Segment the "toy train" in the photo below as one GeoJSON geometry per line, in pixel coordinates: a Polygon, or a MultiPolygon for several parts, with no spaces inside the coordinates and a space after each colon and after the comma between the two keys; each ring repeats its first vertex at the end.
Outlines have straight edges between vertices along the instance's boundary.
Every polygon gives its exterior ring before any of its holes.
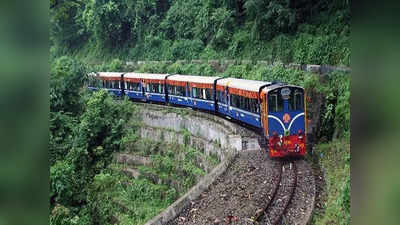
{"type": "Polygon", "coordinates": [[[135,73],[103,72],[89,74],[88,88],[92,90],[103,88],[117,96],[127,95],[132,100],[147,102],[155,102],[165,104],[170,104],[208,111],[251,126],[263,132],[266,141],[268,154],[270,158],[293,156],[304,156],[306,152],[306,131],[307,127],[306,120],[305,91],[302,87],[276,82],[270,82],[218,77],[159,74],[135,73]]]}

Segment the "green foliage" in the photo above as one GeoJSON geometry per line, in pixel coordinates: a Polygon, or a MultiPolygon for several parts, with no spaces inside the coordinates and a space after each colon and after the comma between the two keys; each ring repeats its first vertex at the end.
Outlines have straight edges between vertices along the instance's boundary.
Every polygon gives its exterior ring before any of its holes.
{"type": "Polygon", "coordinates": [[[249,0],[251,1],[246,1],[244,5],[245,11],[251,21],[250,26],[252,36],[256,39],[270,39],[278,33],[283,32],[287,33],[293,31],[296,25],[296,17],[295,10],[290,7],[286,1],[271,1],[253,0],[249,0]]]}
{"type": "MultiPolygon", "coordinates": [[[[122,62],[134,60],[246,59],[315,64],[350,65],[350,13],[348,1],[329,1],[319,2],[304,0],[296,1],[262,0],[240,1],[178,0],[172,1],[136,0],[131,1],[99,0],[82,1],[50,0],[50,35],[51,47],[49,152],[50,156],[50,224],[108,224],[118,222],[122,224],[142,224],[175,200],[179,195],[177,190],[153,183],[146,179],[131,180],[110,170],[111,154],[124,148],[152,157],[159,165],[150,171],[165,177],[179,178],[185,189],[191,188],[197,177],[205,173],[196,164],[201,153],[183,146],[168,146],[168,150],[162,151],[160,144],[147,140],[139,140],[136,131],[140,124],[129,120],[136,110],[126,101],[116,102],[103,90],[90,95],[83,87],[89,71],[132,71],[122,62]],[[88,66],[71,57],[62,55],[72,55],[94,66],[88,66]],[[118,202],[124,203],[130,207],[122,207],[118,202]],[[126,132],[126,126],[133,128],[126,132]]],[[[350,77],[341,73],[334,73],[323,79],[311,74],[286,68],[280,63],[273,66],[247,65],[230,65],[223,74],[218,65],[176,63],[170,65],[162,63],[141,65],[137,70],[143,72],[229,76],[248,79],[272,81],[276,80],[304,86],[310,92],[320,92],[325,96],[321,119],[321,135],[329,140],[333,137],[348,137],[350,128],[350,77]]],[[[332,184],[335,201],[329,201],[333,208],[328,210],[326,222],[345,224],[349,222],[349,180],[339,178],[339,188],[332,184]]]]}
{"type": "Polygon", "coordinates": [[[172,4],[170,9],[169,9],[165,18],[160,25],[161,29],[165,31],[165,36],[170,39],[192,39],[194,36],[194,27],[196,16],[201,9],[201,5],[199,1],[195,1],[177,0],[172,4]]]}
{"type": "Polygon", "coordinates": [[[171,49],[172,59],[176,60],[183,59],[194,59],[198,58],[200,53],[203,48],[203,45],[201,41],[197,39],[192,40],[186,39],[180,39],[182,40],[175,41],[173,44],[171,49]]]}
{"type": "Polygon", "coordinates": [[[49,155],[50,165],[54,165],[55,161],[64,159],[72,145],[73,138],[72,133],[74,128],[78,123],[76,118],[69,113],[57,112],[50,112],[49,128],[50,132],[49,139],[49,155]]]}
{"type": "Polygon", "coordinates": [[[82,93],[81,89],[87,78],[86,73],[86,66],[76,60],[69,57],[60,57],[52,62],[52,66],[50,76],[50,109],[49,128],[50,134],[49,143],[50,165],[53,165],[56,161],[65,157],[72,145],[72,141],[73,137],[72,133],[74,128],[77,124],[77,120],[76,116],[82,113],[84,105],[81,98],[82,93]]]}
{"type": "Polygon", "coordinates": [[[110,48],[117,47],[122,47],[125,42],[132,39],[134,36],[133,30],[131,29],[133,25],[131,20],[128,16],[130,12],[131,8],[119,1],[105,0],[92,0],[87,3],[83,14],[83,18],[85,22],[86,27],[94,33],[96,41],[102,46],[110,48]]]}
{"type": "Polygon", "coordinates": [[[61,205],[56,205],[53,209],[51,213],[50,220],[50,225],[65,225],[74,224],[72,218],[71,219],[71,214],[69,209],[61,205]]]}
{"type": "MultiPolygon", "coordinates": [[[[134,109],[126,98],[123,102],[116,102],[110,97],[106,91],[97,91],[90,96],[81,100],[86,100],[85,109],[80,115],[74,116],[70,114],[59,112],[53,112],[50,129],[50,162],[53,164],[50,169],[50,200],[51,206],[54,210],[55,205],[59,204],[72,209],[77,206],[82,207],[81,214],[76,214],[71,211],[71,217],[59,216],[59,214],[50,215],[55,224],[61,224],[67,221],[71,218],[79,224],[104,223],[111,220],[109,213],[113,206],[105,204],[110,202],[105,200],[104,206],[99,207],[96,201],[100,201],[100,195],[95,194],[107,188],[107,182],[111,182],[106,176],[98,175],[105,170],[111,161],[111,157],[112,153],[120,150],[122,141],[122,137],[125,133],[125,123],[131,116],[134,109]],[[57,149],[57,147],[64,145],[65,147],[57,149]]],[[[101,196],[105,198],[110,196],[101,196]]]]}
{"type": "Polygon", "coordinates": [[[110,174],[99,173],[95,176],[92,183],[90,184],[88,194],[88,201],[89,203],[87,207],[91,210],[90,214],[95,215],[93,218],[93,224],[111,224],[111,218],[113,214],[114,210],[113,199],[116,194],[114,190],[112,189],[115,185],[116,181],[114,177],[110,174]]]}
{"type": "Polygon", "coordinates": [[[70,205],[73,203],[74,195],[78,190],[76,188],[74,179],[75,175],[74,169],[72,165],[65,161],[58,161],[55,165],[50,167],[50,176],[51,180],[50,185],[50,195],[51,201],[56,202],[60,204],[66,205],[70,205]]]}
{"type": "Polygon", "coordinates": [[[53,43],[50,54],[54,57],[65,54],[75,54],[89,60],[109,60],[115,58],[131,60],[211,59],[236,58],[269,60],[285,62],[295,62],[312,64],[349,65],[350,61],[350,12],[348,2],[338,1],[315,2],[307,0],[295,1],[273,0],[269,1],[253,0],[242,2],[229,1],[189,0],[161,1],[147,0],[120,1],[110,0],[98,0],[80,1],[54,1],[51,5],[51,39],[53,43]]]}
{"type": "Polygon", "coordinates": [[[330,143],[326,143],[316,146],[313,159],[325,170],[326,191],[326,196],[325,211],[322,215],[320,212],[315,213],[313,219],[313,224],[317,225],[324,224],[337,224],[346,225],[350,224],[350,196],[351,192],[350,183],[350,143],[349,138],[336,140],[330,143]]]}
{"type": "Polygon", "coordinates": [[[340,72],[336,72],[329,75],[325,84],[320,86],[321,92],[325,93],[325,101],[323,110],[322,115],[321,136],[325,136],[331,139],[331,137],[336,138],[343,136],[349,136],[350,128],[350,75],[340,72]]]}
{"type": "Polygon", "coordinates": [[[114,59],[111,63],[109,67],[109,71],[122,71],[123,69],[123,63],[122,61],[118,59],[114,59]]]}
{"type": "Polygon", "coordinates": [[[83,17],[83,12],[85,5],[85,1],[79,0],[74,1],[62,0],[52,0],[50,3],[50,40],[61,46],[68,48],[76,48],[82,45],[86,41],[89,36],[89,32],[86,28],[82,19],[83,17]]]}
{"type": "Polygon", "coordinates": [[[84,83],[87,79],[87,68],[83,64],[76,60],[70,57],[64,56],[53,61],[51,66],[50,77],[50,112],[70,112],[75,115],[80,112],[82,106],[80,100],[80,90],[84,83]]]}
{"type": "Polygon", "coordinates": [[[234,65],[232,64],[228,66],[224,73],[225,76],[237,78],[243,78],[247,77],[251,67],[248,65],[234,65]]]}
{"type": "Polygon", "coordinates": [[[192,135],[188,130],[184,129],[183,131],[183,135],[184,145],[187,146],[190,144],[190,138],[192,135]]]}

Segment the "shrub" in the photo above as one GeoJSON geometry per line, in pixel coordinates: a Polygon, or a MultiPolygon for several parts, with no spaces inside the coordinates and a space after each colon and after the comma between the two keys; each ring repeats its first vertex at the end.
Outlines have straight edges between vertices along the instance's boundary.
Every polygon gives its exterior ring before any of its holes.
{"type": "Polygon", "coordinates": [[[203,43],[199,40],[197,39],[193,40],[183,39],[174,42],[171,48],[172,55],[172,59],[176,60],[183,59],[187,59],[187,60],[200,58],[199,57],[200,53],[201,52],[203,48],[203,43]]]}
{"type": "Polygon", "coordinates": [[[124,63],[119,59],[116,59],[112,60],[109,66],[108,71],[116,72],[123,71],[124,63]]]}

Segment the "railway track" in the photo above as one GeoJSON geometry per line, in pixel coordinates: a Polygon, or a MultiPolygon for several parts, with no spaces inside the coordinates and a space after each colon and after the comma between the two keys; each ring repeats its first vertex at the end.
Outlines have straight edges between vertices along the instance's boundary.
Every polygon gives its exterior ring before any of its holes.
{"type": "Polygon", "coordinates": [[[296,161],[285,161],[281,163],[281,168],[279,176],[279,181],[274,188],[273,195],[266,206],[263,212],[258,214],[257,223],[255,224],[262,225],[275,225],[280,224],[293,197],[296,189],[297,183],[297,170],[296,161]]]}

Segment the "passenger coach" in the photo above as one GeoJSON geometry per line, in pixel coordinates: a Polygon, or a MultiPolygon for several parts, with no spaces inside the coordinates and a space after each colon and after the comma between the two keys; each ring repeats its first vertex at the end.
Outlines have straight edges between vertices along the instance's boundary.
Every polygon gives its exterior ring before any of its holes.
{"type": "Polygon", "coordinates": [[[158,102],[165,103],[166,101],[165,83],[167,74],[155,74],[133,73],[124,73],[125,94],[132,99],[142,101],[158,102]]]}
{"type": "Polygon", "coordinates": [[[111,93],[117,96],[122,96],[123,94],[122,83],[123,77],[123,73],[109,72],[101,72],[97,73],[90,73],[89,76],[89,89],[93,90],[97,90],[102,88],[106,89],[111,93]]]}
{"type": "Polygon", "coordinates": [[[261,88],[265,86],[271,84],[267,82],[229,78],[225,78],[217,81],[216,86],[218,106],[218,112],[224,115],[237,120],[259,128],[263,128],[262,127],[260,116],[260,97],[259,93],[261,88]]]}
{"type": "Polygon", "coordinates": [[[196,76],[180,75],[172,75],[167,78],[168,94],[168,99],[169,103],[178,105],[187,106],[200,109],[211,111],[215,111],[214,84],[219,77],[196,76]]]}

